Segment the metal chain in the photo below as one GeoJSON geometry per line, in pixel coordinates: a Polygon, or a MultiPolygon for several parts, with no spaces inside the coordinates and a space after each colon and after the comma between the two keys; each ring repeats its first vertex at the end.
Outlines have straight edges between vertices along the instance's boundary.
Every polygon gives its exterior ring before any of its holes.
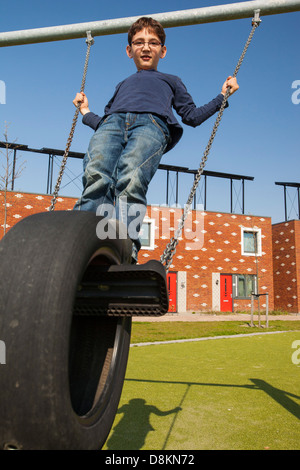
{"type": "MultiPolygon", "coordinates": [[[[48,210],[53,211],[54,210],[61,183],[64,171],[67,161],[69,152],[73,138],[74,133],[78,118],[81,103],[78,103],[73,119],[71,128],[67,142],[61,165],[59,173],[53,194],[53,199],[52,197],[51,205],[48,210]]],[[[86,41],[87,45],[87,50],[86,55],[80,92],[84,92],[85,86],[86,78],[91,46],[94,44],[94,40],[91,35],[91,31],[87,31],[87,37],[86,41]]]]}
{"type": "MultiPolygon", "coordinates": [[[[165,268],[168,273],[169,268],[172,263],[173,257],[176,252],[176,248],[182,233],[183,228],[187,217],[201,177],[203,173],[206,162],[213,142],[225,108],[227,100],[230,94],[230,88],[228,88],[226,92],[214,125],[209,141],[205,150],[197,173],[195,177],[193,185],[181,218],[179,222],[178,227],[162,255],[160,259],[160,263],[165,264],[165,268]]],[[[233,77],[236,77],[252,39],[255,31],[261,22],[259,15],[260,10],[255,10],[255,15],[252,21],[252,28],[242,53],[236,66],[233,77]]]]}

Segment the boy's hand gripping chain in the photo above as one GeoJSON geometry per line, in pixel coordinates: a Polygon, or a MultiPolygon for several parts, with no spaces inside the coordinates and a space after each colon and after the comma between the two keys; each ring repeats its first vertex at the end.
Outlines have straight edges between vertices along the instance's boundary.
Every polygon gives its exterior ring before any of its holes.
{"type": "MultiPolygon", "coordinates": [[[[198,185],[202,174],[214,139],[223,114],[226,103],[230,93],[230,88],[228,88],[225,95],[220,109],[214,125],[213,130],[206,148],[203,155],[198,171],[195,177],[193,185],[181,218],[178,225],[178,228],[175,232],[174,237],[172,237],[163,254],[160,259],[161,263],[165,264],[165,268],[168,273],[172,260],[175,253],[177,245],[181,236],[185,221],[187,217],[198,185]]],[[[252,20],[252,29],[244,47],[243,51],[236,66],[233,76],[235,78],[240,68],[255,31],[261,21],[259,17],[260,10],[254,10],[254,17],[252,20]]]]}

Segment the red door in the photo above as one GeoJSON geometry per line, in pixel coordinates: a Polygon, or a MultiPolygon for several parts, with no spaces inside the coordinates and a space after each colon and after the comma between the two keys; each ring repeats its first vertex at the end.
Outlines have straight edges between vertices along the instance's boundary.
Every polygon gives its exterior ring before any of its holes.
{"type": "Polygon", "coordinates": [[[167,275],[167,282],[169,298],[169,312],[176,312],[177,310],[177,273],[175,272],[169,272],[167,275]]]}
{"type": "Polygon", "coordinates": [[[220,303],[221,311],[226,312],[232,312],[232,276],[230,275],[220,275],[220,303]]]}

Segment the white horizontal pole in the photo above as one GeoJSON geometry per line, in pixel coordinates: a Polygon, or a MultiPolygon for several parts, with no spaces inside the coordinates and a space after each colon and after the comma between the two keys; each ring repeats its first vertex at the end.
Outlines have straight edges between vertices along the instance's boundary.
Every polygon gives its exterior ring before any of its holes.
{"type": "Polygon", "coordinates": [[[131,17],[90,22],[16,31],[4,32],[0,33],[0,47],[73,39],[86,37],[86,31],[91,31],[93,37],[97,36],[123,33],[127,32],[132,23],[141,16],[151,16],[160,22],[165,28],[207,23],[240,19],[253,17],[255,10],[259,9],[262,16],[300,11],[300,0],[256,0],[239,3],[233,3],[208,7],[155,14],[148,14],[131,17]]]}

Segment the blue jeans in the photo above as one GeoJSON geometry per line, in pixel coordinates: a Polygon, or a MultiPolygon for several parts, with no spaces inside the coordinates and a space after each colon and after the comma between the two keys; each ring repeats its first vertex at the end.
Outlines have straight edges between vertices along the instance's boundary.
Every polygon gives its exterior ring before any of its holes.
{"type": "Polygon", "coordinates": [[[110,211],[109,217],[118,219],[127,226],[129,235],[139,251],[141,245],[138,235],[142,221],[146,212],[147,202],[146,197],[148,186],[157,169],[168,142],[170,134],[167,124],[159,117],[149,114],[117,113],[108,116],[103,120],[91,139],[88,150],[83,161],[84,174],[83,179],[83,192],[81,197],[74,206],[74,210],[94,211],[99,215],[104,215],[110,211]],[[139,223],[133,223],[138,219],[139,223]]]}

